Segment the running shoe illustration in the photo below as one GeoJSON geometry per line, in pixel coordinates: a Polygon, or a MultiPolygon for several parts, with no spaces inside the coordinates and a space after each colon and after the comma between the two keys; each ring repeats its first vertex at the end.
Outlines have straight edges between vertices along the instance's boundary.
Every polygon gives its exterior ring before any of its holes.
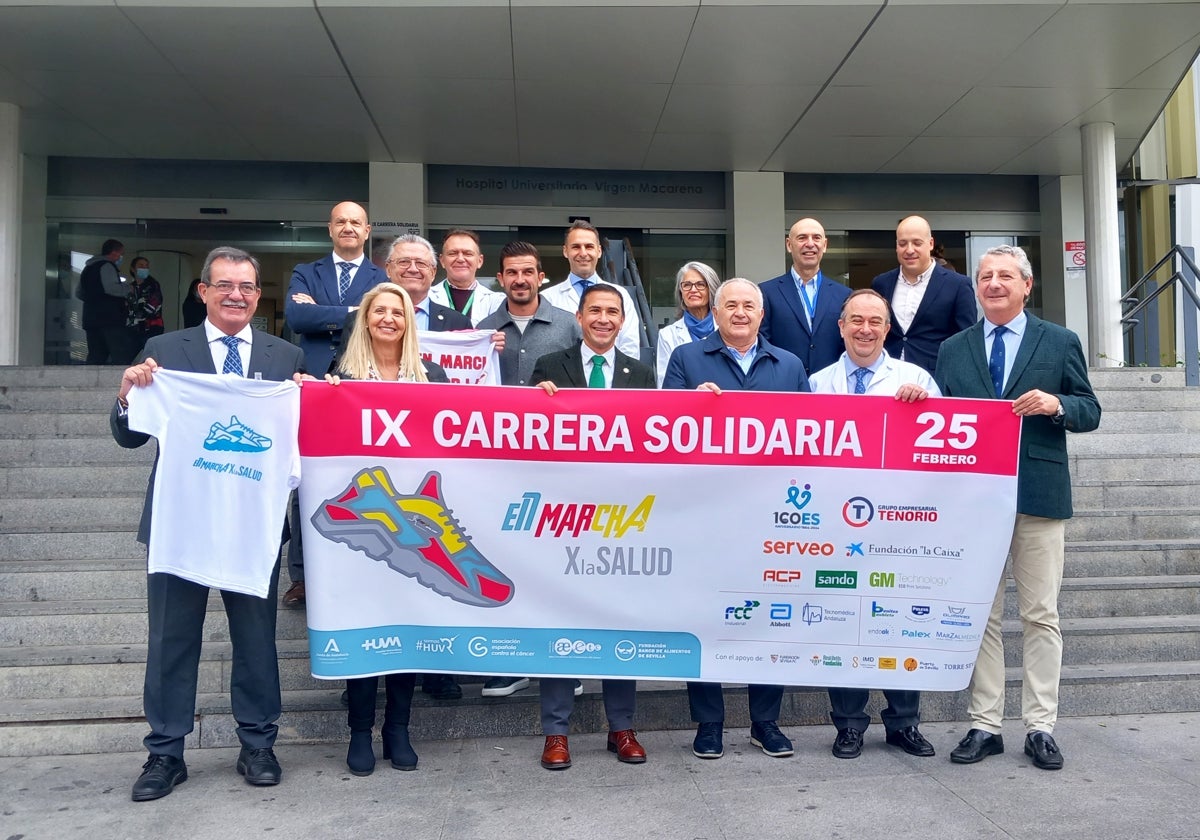
{"type": "Polygon", "coordinates": [[[347,545],[453,600],[473,606],[494,607],[507,603],[514,595],[513,582],[482,556],[459,526],[442,498],[439,472],[429,472],[413,495],[398,494],[386,469],[375,467],[360,470],[343,492],[321,504],[310,519],[318,532],[327,539],[347,545]]]}
{"type": "Polygon", "coordinates": [[[264,452],[272,446],[271,439],[255,432],[251,428],[240,422],[236,416],[232,416],[228,426],[214,421],[203,446],[206,450],[238,452],[264,452]]]}

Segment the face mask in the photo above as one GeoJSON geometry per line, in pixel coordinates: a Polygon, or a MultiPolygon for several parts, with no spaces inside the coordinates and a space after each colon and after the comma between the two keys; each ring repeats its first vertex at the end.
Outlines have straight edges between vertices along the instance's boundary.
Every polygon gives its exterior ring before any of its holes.
{"type": "Polygon", "coordinates": [[[114,265],[115,265],[119,266],[121,263],[123,259],[124,258],[120,256],[114,261],[114,265]]]}
{"type": "Polygon", "coordinates": [[[140,280],[144,280],[148,278],[150,273],[148,268],[138,268],[135,272],[136,277],[140,280]]]}

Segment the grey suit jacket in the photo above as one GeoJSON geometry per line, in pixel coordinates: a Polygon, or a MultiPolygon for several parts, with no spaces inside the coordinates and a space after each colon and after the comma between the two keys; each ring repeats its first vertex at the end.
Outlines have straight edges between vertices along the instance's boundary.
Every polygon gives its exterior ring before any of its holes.
{"type": "MultiPolygon", "coordinates": [[[[152,337],[134,364],[151,357],[162,368],[187,372],[216,374],[203,323],[199,326],[152,337]]],[[[299,347],[267,333],[254,330],[251,345],[251,352],[247,376],[252,377],[259,372],[264,380],[279,381],[290,379],[294,373],[304,371],[304,356],[299,347]]],[[[149,441],[149,435],[129,429],[127,417],[115,402],[110,413],[110,427],[114,440],[124,448],[137,448],[149,441]]],[[[151,472],[137,536],[138,541],[147,544],[149,540],[153,493],[157,462],[157,455],[151,472]]]]}
{"type": "MultiPolygon", "coordinates": [[[[536,385],[544,381],[550,381],[561,387],[572,387],[583,388],[588,386],[584,371],[580,344],[575,344],[565,349],[544,355],[537,360],[530,383],[536,385]]],[[[615,352],[612,388],[656,388],[656,381],[652,368],[618,350],[615,352]]]]}
{"type": "MultiPolygon", "coordinates": [[[[1013,400],[1034,388],[1058,396],[1062,403],[1065,415],[1060,423],[1045,415],[1023,417],[1018,470],[1018,513],[1064,520],[1072,516],[1071,488],[1065,432],[1086,432],[1098,428],[1102,410],[1088,380],[1086,363],[1078,337],[1070,330],[1027,314],[1028,321],[1002,399],[1013,400]]],[[[944,341],[938,356],[935,379],[945,397],[995,398],[985,350],[983,320],[944,341]]],[[[981,439],[986,440],[986,429],[980,429],[981,439]]]]}

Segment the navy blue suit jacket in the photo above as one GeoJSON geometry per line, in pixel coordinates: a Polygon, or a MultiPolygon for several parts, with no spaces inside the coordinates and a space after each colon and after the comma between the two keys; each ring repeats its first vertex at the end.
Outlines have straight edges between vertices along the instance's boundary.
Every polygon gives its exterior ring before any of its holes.
{"type": "Polygon", "coordinates": [[[352,280],[344,301],[339,302],[337,274],[332,253],[314,262],[295,265],[289,285],[285,302],[285,319],[291,330],[299,336],[299,346],[303,349],[309,369],[319,376],[328,368],[341,341],[342,327],[349,306],[358,306],[365,293],[378,284],[388,280],[386,273],[368,260],[364,260],[352,280]],[[299,293],[308,294],[316,301],[316,305],[294,303],[292,296],[299,293]]]}
{"type": "MultiPolygon", "coordinates": [[[[1060,423],[1045,415],[1026,416],[1022,421],[1017,483],[1017,512],[1023,514],[1055,519],[1068,519],[1073,514],[1066,432],[1086,432],[1098,428],[1102,409],[1091,387],[1079,338],[1069,330],[1026,313],[1028,321],[1001,399],[1012,400],[1035,389],[1058,396],[1065,412],[1060,423]]],[[[983,320],[946,340],[939,355],[935,377],[944,397],[995,399],[994,390],[985,353],[983,320]]]]}
{"type": "MultiPolygon", "coordinates": [[[[935,370],[939,348],[945,339],[971,326],[978,318],[975,296],[971,279],[937,264],[928,282],[928,288],[907,331],[902,330],[893,311],[891,318],[891,328],[885,342],[885,348],[891,357],[913,363],[931,373],[935,370]]],[[[900,267],[875,277],[870,287],[891,302],[900,274],[900,267]]]]}
{"type": "MultiPolygon", "coordinates": [[[[588,384],[583,361],[581,344],[577,343],[565,349],[546,354],[537,359],[530,384],[536,385],[544,381],[551,381],[560,387],[587,388],[588,384]]],[[[611,388],[616,389],[628,388],[641,389],[655,389],[656,381],[653,369],[617,349],[614,359],[614,368],[611,388]]]]}
{"type": "Polygon", "coordinates": [[[744,373],[728,352],[719,332],[715,331],[702,340],[689,342],[676,348],[671,355],[663,381],[662,389],[694,389],[705,382],[712,382],[724,390],[743,390],[789,392],[810,392],[810,387],[803,366],[794,354],[770,344],[759,333],[757,353],[748,373],[744,373]]]}
{"type": "Polygon", "coordinates": [[[813,320],[813,329],[809,328],[804,305],[790,271],[759,285],[763,295],[764,318],[758,336],[798,357],[809,374],[836,362],[845,348],[837,323],[844,302],[851,292],[848,287],[822,274],[813,320]]]}

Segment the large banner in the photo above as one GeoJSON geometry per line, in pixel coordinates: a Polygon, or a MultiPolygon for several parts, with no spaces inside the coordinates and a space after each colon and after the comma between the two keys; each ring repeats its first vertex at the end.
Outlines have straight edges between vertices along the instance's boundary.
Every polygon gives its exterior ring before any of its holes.
{"type": "Polygon", "coordinates": [[[302,390],[300,441],[310,649],[314,677],[339,678],[400,671],[718,681],[955,690],[967,686],[1010,540],[1015,508],[1019,423],[1008,402],[942,399],[909,404],[882,397],[732,392],[563,390],[551,398],[539,389],[349,382],[336,386],[308,382],[302,390]]]}

